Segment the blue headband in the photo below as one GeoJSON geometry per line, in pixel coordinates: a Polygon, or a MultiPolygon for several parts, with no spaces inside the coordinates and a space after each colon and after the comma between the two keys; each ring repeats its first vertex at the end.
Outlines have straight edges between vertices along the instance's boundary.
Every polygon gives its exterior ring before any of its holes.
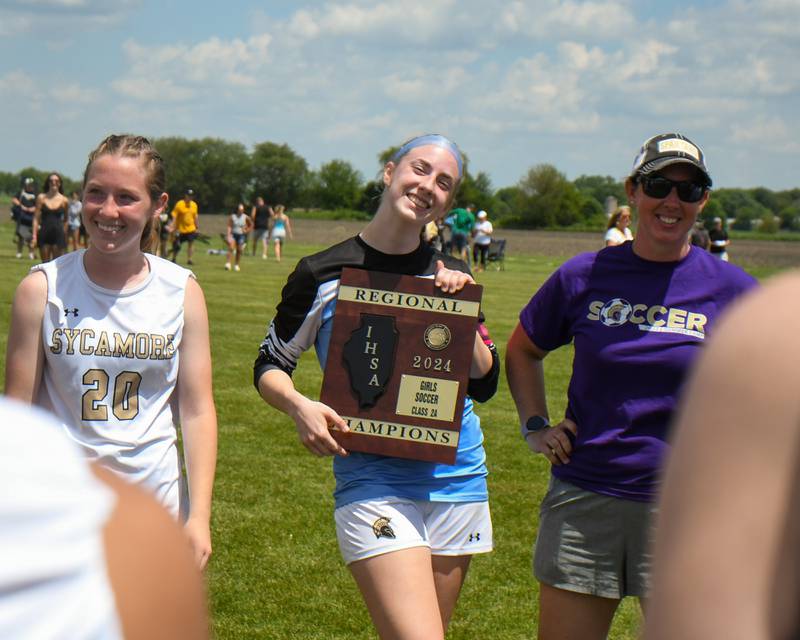
{"type": "Polygon", "coordinates": [[[449,139],[439,134],[428,134],[414,138],[407,142],[392,156],[391,161],[396,163],[406,154],[412,149],[420,146],[431,145],[437,146],[445,149],[449,151],[456,161],[458,169],[458,179],[462,178],[463,166],[461,154],[457,146],[449,139]]]}

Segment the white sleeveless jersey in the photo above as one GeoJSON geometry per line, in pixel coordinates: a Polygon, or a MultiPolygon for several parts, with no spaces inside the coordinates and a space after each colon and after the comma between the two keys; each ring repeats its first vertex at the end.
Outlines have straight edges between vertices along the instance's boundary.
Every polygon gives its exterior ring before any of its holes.
{"type": "Polygon", "coordinates": [[[47,278],[47,303],[43,320],[43,340],[46,359],[37,404],[53,412],[61,421],[69,436],[83,447],[88,456],[126,479],[147,489],[175,515],[189,513],[177,444],[178,403],[176,386],[179,366],[179,351],[183,328],[185,287],[191,272],[170,262],[148,254],[150,273],[144,282],[132,289],[121,292],[102,288],[90,280],[83,266],[84,251],[77,251],[33,268],[44,272],[47,278]]]}
{"type": "Polygon", "coordinates": [[[37,409],[0,397],[0,487],[0,638],[103,640],[117,640],[123,637],[107,569],[102,532],[116,503],[115,495],[92,475],[79,449],[61,433],[53,417],[37,409]]]}

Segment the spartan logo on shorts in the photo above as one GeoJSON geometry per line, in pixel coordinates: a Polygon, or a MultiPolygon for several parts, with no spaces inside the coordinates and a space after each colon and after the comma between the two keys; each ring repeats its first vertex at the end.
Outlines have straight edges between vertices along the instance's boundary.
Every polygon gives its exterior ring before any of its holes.
{"type": "Polygon", "coordinates": [[[632,306],[627,300],[620,298],[614,298],[606,303],[600,311],[599,315],[603,324],[610,327],[617,326],[625,324],[632,313],[632,306]]]}
{"type": "Polygon", "coordinates": [[[373,523],[372,528],[377,538],[385,537],[387,538],[394,539],[397,537],[389,524],[391,518],[384,517],[380,517],[373,523]]]}

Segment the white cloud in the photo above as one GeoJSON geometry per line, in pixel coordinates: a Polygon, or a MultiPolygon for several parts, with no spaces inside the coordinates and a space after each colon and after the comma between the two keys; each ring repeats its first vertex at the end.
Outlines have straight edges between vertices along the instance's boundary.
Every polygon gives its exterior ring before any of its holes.
{"type": "Polygon", "coordinates": [[[502,31],[513,34],[522,34],[539,38],[549,38],[565,36],[574,38],[580,36],[592,39],[607,39],[629,34],[636,25],[635,17],[629,8],[627,2],[584,2],[553,0],[540,0],[533,2],[510,2],[502,9],[497,24],[502,31]]]}
{"type": "Polygon", "coordinates": [[[270,61],[269,48],[272,37],[266,33],[245,40],[235,39],[226,41],[216,37],[191,45],[174,44],[160,47],[145,46],[133,41],[125,42],[123,49],[131,65],[128,74],[111,84],[114,88],[129,98],[141,100],[151,100],[156,95],[165,100],[178,102],[195,100],[201,92],[205,93],[219,87],[235,89],[258,86],[258,74],[270,61]]]}
{"type": "Polygon", "coordinates": [[[797,139],[796,132],[779,116],[766,117],[758,116],[747,123],[734,124],[731,128],[732,139],[738,143],[752,144],[761,149],[766,148],[783,153],[800,153],[800,143],[797,139]]]}

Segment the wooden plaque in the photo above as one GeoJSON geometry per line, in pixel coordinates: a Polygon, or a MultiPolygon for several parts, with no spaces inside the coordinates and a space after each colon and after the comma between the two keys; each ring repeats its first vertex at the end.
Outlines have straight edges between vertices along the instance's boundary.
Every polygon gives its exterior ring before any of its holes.
{"type": "Polygon", "coordinates": [[[350,433],[332,430],[332,435],[347,450],[452,464],[455,460],[479,314],[482,286],[469,284],[456,294],[448,294],[435,287],[433,279],[348,268],[343,268],[320,400],[338,412],[350,426],[350,433]]]}

